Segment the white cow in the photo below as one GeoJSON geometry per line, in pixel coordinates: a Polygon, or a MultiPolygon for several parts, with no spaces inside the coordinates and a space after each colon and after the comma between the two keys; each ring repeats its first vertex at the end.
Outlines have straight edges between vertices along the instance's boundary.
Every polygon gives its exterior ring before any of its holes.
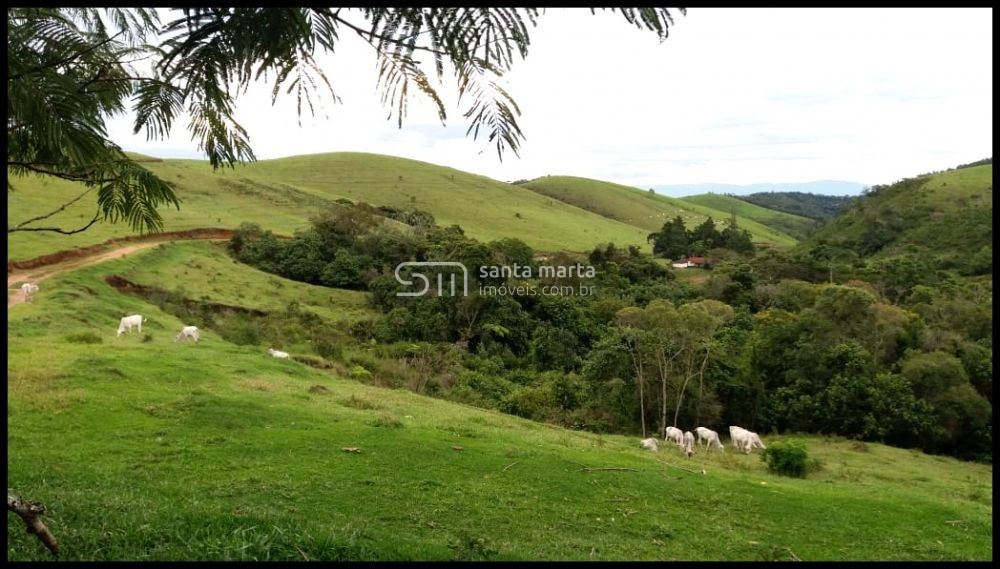
{"type": "Polygon", "coordinates": [[[268,352],[272,357],[282,359],[291,359],[287,352],[275,350],[269,347],[268,352]]]}
{"type": "Polygon", "coordinates": [[[759,448],[764,449],[768,448],[764,444],[760,438],[757,433],[751,432],[748,435],[748,439],[746,451],[749,455],[753,448],[759,448]]]}
{"type": "Polygon", "coordinates": [[[738,426],[729,426],[730,434],[730,438],[734,447],[738,450],[744,450],[744,445],[747,440],[749,431],[738,426]]]}
{"type": "Polygon", "coordinates": [[[683,431],[673,426],[668,426],[670,427],[666,427],[664,441],[672,441],[679,446],[683,446],[683,431]]]}
{"type": "Polygon", "coordinates": [[[749,455],[754,448],[766,448],[760,438],[756,433],[747,430],[740,427],[732,426],[730,428],[731,438],[735,447],[739,450],[743,451],[749,455]]]}
{"type": "Polygon", "coordinates": [[[33,294],[37,292],[40,288],[36,285],[31,283],[24,283],[21,288],[23,294],[26,302],[30,301],[33,294]]]}
{"type": "Polygon", "coordinates": [[[640,442],[640,446],[644,449],[656,452],[658,451],[658,443],[656,438],[650,437],[652,438],[642,439],[640,442]]]}
{"type": "Polygon", "coordinates": [[[140,314],[133,315],[122,317],[116,334],[119,336],[126,332],[131,333],[132,327],[137,327],[140,334],[141,334],[142,323],[146,321],[140,314]]]}
{"type": "Polygon", "coordinates": [[[687,456],[691,457],[694,453],[695,436],[689,431],[688,431],[683,434],[683,445],[682,449],[687,456]]]}
{"type": "Polygon", "coordinates": [[[713,447],[718,448],[720,451],[725,449],[722,445],[717,432],[704,427],[697,427],[695,431],[697,435],[699,447],[703,441],[707,449],[713,447]]]}
{"type": "Polygon", "coordinates": [[[175,338],[175,342],[176,342],[182,339],[186,340],[193,339],[197,343],[199,340],[199,329],[195,326],[185,326],[175,338]]]}

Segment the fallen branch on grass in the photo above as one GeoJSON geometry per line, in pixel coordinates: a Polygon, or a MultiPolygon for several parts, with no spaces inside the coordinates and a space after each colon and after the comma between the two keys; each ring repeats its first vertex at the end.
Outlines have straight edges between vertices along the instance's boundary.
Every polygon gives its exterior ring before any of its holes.
{"type": "Polygon", "coordinates": [[[517,464],[518,464],[519,461],[514,461],[514,462],[506,466],[502,469],[502,472],[504,472],[508,470],[508,469],[517,464]]]}
{"type": "Polygon", "coordinates": [[[24,521],[27,526],[27,533],[36,535],[42,542],[54,555],[58,556],[58,542],[49,530],[39,518],[46,510],[42,504],[35,502],[28,502],[17,496],[8,493],[8,511],[14,512],[24,521]]]}
{"type": "Polygon", "coordinates": [[[681,470],[694,474],[699,474],[706,475],[705,469],[700,472],[679,466],[663,461],[658,461],[665,465],[681,470]]]}

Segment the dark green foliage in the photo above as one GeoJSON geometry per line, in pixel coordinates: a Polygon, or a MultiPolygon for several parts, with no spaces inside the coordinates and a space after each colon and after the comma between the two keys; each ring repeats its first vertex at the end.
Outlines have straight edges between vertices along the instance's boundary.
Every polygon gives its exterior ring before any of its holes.
{"type": "Polygon", "coordinates": [[[802,443],[789,441],[773,442],[769,447],[761,451],[761,458],[767,465],[768,471],[777,475],[800,478],[805,478],[809,465],[809,458],[805,447],[802,443]]]}
{"type": "Polygon", "coordinates": [[[354,254],[348,249],[342,248],[337,250],[333,261],[326,264],[320,273],[320,284],[331,287],[350,288],[360,288],[365,285],[364,272],[371,264],[371,260],[364,256],[354,254]]]}
{"type": "Polygon", "coordinates": [[[733,196],[745,201],[774,210],[802,216],[821,221],[825,221],[837,215],[846,204],[855,198],[848,196],[834,196],[797,192],[760,192],[743,196],[733,196]]]}
{"type": "Polygon", "coordinates": [[[858,253],[863,256],[870,256],[880,251],[894,240],[894,235],[887,230],[880,224],[877,223],[865,229],[862,234],[857,246],[858,253]]]}
{"type": "MultiPolygon", "coordinates": [[[[992,247],[989,245],[985,245],[976,252],[962,256],[954,263],[959,274],[965,276],[992,275],[992,247]]],[[[942,267],[949,268],[950,263],[942,263],[942,267]]]]}
{"type": "Polygon", "coordinates": [[[696,243],[700,243],[703,249],[702,253],[721,244],[722,240],[722,236],[715,226],[714,220],[709,216],[705,221],[690,232],[689,239],[692,244],[696,243]]]}
{"type": "Polygon", "coordinates": [[[742,254],[752,254],[755,249],[750,232],[739,228],[733,218],[725,229],[720,232],[715,226],[714,220],[710,217],[697,227],[690,231],[686,229],[682,218],[678,216],[665,223],[660,231],[649,235],[646,240],[653,244],[654,255],[676,260],[690,255],[703,256],[713,249],[726,249],[742,254]]]}
{"type": "Polygon", "coordinates": [[[925,285],[932,286],[941,282],[941,277],[932,262],[926,256],[918,255],[902,255],[879,262],[876,266],[873,281],[878,282],[881,286],[887,298],[894,303],[906,302],[913,288],[918,285],[925,285]]]}
{"type": "Polygon", "coordinates": [[[720,237],[719,242],[721,247],[743,254],[751,254],[755,251],[755,247],[752,241],[752,237],[749,231],[739,228],[734,224],[723,230],[720,237]]]}
{"type": "Polygon", "coordinates": [[[687,255],[690,245],[690,237],[684,225],[683,219],[679,215],[675,218],[665,223],[660,232],[650,234],[648,240],[652,241],[654,255],[672,259],[678,259],[687,255]]]}
{"type": "MultiPolygon", "coordinates": [[[[990,286],[963,283],[931,266],[919,253],[865,262],[855,253],[825,243],[804,253],[767,251],[749,260],[726,248],[710,250],[717,263],[703,287],[676,281],[673,272],[639,250],[604,243],[586,254],[547,253],[544,265],[591,264],[597,272],[593,278],[539,278],[535,251],[516,238],[479,243],[458,227],[420,227],[402,233],[379,217],[401,217],[403,210],[358,204],[318,216],[311,228],[286,241],[252,226],[241,227],[228,246],[235,257],[303,281],[314,277],[327,286],[367,288],[379,316],[353,323],[349,340],[291,307],[287,316],[232,316],[219,331],[234,342],[295,341],[329,360],[343,362],[345,375],[581,429],[605,432],[655,432],[662,424],[745,424],[760,430],[817,432],[920,448],[977,459],[989,456],[981,441],[990,440],[992,384],[990,286]],[[469,267],[469,296],[400,297],[394,267],[406,260],[459,261],[469,267]],[[481,293],[482,287],[584,284],[595,287],[593,297],[481,293]],[[534,272],[527,279],[481,273],[479,267],[516,265],[534,272]],[[843,285],[808,283],[828,280],[831,267],[843,285]]],[[[701,243],[714,240],[714,223],[695,228],[701,243]]],[[[747,238],[732,222],[717,238],[747,238]]],[[[667,233],[684,225],[679,219],[666,223],[667,233]]],[[[438,270],[423,270],[433,283],[438,270]]]]}

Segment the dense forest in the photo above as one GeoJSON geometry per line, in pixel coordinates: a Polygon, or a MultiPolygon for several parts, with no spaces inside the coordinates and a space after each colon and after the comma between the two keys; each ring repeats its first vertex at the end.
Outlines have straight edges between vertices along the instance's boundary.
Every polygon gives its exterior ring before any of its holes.
{"type": "Polygon", "coordinates": [[[826,195],[798,192],[759,192],[754,194],[732,196],[737,198],[769,209],[801,216],[821,221],[826,221],[836,216],[846,204],[850,203],[854,198],[850,196],[840,196],[826,195]]]}
{"type": "Polygon", "coordinates": [[[360,204],[321,215],[309,229],[286,241],[253,225],[243,225],[228,245],[235,259],[288,278],[321,285],[368,290],[381,316],[354,324],[349,331],[326,325],[291,307],[287,317],[300,320],[295,328],[249,322],[228,332],[235,337],[242,331],[280,341],[282,330],[299,329],[309,336],[320,359],[347,367],[350,376],[575,428],[601,432],[656,434],[668,425],[744,425],[761,431],[826,433],[990,461],[992,413],[992,321],[989,284],[966,280],[912,256],[866,261],[856,256],[846,263],[821,247],[789,252],[731,253],[715,266],[703,287],[692,286],[636,247],[597,246],[589,255],[541,254],[514,238],[484,243],[468,238],[458,226],[440,227],[425,212],[379,209],[360,204]],[[402,297],[392,270],[402,261],[460,261],[470,270],[469,296],[402,297]],[[541,258],[547,265],[591,264],[597,276],[554,279],[481,276],[479,268],[501,265],[537,266],[541,258]],[[484,295],[479,286],[578,285],[586,279],[596,293],[588,296],[484,295]]]}

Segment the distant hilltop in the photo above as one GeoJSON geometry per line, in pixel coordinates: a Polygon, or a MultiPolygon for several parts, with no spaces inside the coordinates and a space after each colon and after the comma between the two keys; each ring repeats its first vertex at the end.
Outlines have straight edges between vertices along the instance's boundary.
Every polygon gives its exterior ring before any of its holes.
{"type": "Polygon", "coordinates": [[[709,193],[736,195],[740,196],[764,192],[798,192],[829,195],[842,195],[853,196],[860,195],[867,185],[857,182],[830,180],[784,183],[761,183],[741,185],[708,183],[692,184],[655,185],[651,186],[654,191],[662,195],[680,197],[709,193]]]}

